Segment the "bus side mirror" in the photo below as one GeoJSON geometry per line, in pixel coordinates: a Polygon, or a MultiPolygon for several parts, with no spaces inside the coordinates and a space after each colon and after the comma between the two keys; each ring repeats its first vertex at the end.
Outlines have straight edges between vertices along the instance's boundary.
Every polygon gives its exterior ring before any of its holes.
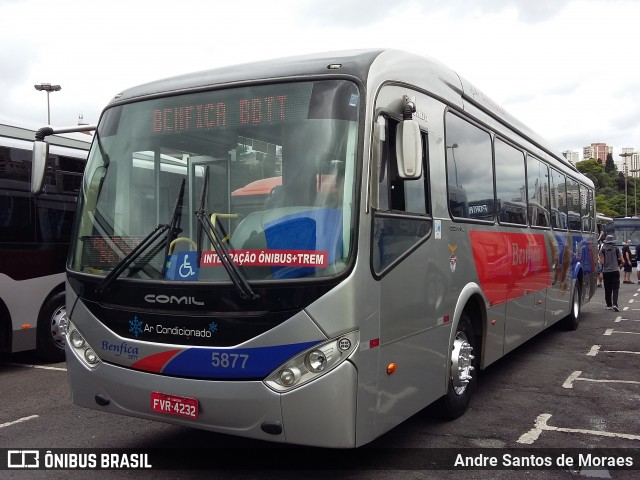
{"type": "Polygon", "coordinates": [[[413,120],[403,120],[398,126],[396,134],[396,149],[397,167],[399,176],[404,179],[419,179],[422,175],[422,145],[419,126],[417,122],[413,120]]]}
{"type": "Polygon", "coordinates": [[[36,194],[40,193],[42,186],[48,155],[48,143],[43,141],[35,140],[33,146],[32,168],[31,175],[31,193],[36,194]]]}

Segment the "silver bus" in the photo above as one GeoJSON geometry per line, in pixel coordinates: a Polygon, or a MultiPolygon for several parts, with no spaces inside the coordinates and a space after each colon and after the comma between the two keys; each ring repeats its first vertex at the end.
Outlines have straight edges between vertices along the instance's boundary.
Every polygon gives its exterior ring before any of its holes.
{"type": "Polygon", "coordinates": [[[596,287],[594,185],[549,145],[452,70],[430,59],[395,50],[363,50],[320,54],[227,67],[158,81],[118,93],[102,112],[85,171],[67,267],[67,360],[73,403],[88,408],[262,440],[314,446],[349,448],[365,445],[432,403],[448,418],[459,418],[468,408],[479,372],[552,324],[562,321],[569,330],[578,327],[581,306],[593,296],[596,287]],[[553,215],[567,219],[570,210],[588,219],[584,222],[552,222],[553,215]],[[501,215],[500,205],[513,205],[517,198],[517,215],[501,215]]]}
{"type": "Polygon", "coordinates": [[[32,151],[37,127],[27,122],[0,120],[0,351],[10,353],[36,349],[41,358],[48,361],[63,361],[65,357],[65,343],[62,329],[65,319],[65,266],[78,193],[92,137],[83,134],[51,135],[48,140],[50,144],[49,154],[42,166],[40,188],[32,193],[32,151]]]}

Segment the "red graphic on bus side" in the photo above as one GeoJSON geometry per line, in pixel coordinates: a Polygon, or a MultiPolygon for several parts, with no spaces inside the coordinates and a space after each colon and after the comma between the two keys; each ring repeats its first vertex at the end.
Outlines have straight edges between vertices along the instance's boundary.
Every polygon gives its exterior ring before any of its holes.
{"type": "Polygon", "coordinates": [[[524,296],[525,294],[543,290],[551,285],[551,278],[544,234],[492,232],[471,231],[470,235],[474,260],[480,283],[485,295],[492,305],[503,303],[524,296]]]}

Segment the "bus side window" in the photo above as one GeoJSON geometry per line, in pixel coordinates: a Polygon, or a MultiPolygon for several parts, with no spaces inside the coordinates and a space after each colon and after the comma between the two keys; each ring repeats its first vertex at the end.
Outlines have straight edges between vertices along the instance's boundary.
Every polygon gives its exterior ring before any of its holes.
{"type": "Polygon", "coordinates": [[[31,151],[7,147],[0,147],[0,172],[2,172],[2,180],[0,180],[3,192],[0,196],[0,242],[14,242],[18,243],[35,241],[35,231],[33,221],[32,199],[30,192],[31,151]]]}
{"type": "Polygon", "coordinates": [[[551,219],[549,207],[550,203],[549,194],[549,173],[547,165],[531,155],[527,155],[527,176],[528,194],[527,194],[529,209],[529,220],[531,226],[544,227],[550,227],[551,219]]]}
{"type": "Polygon", "coordinates": [[[582,214],[581,209],[582,207],[579,183],[570,177],[567,177],[566,182],[566,200],[569,212],[568,215],[568,226],[570,230],[581,231],[582,227],[582,214]]]}
{"type": "Polygon", "coordinates": [[[427,186],[424,176],[416,180],[406,180],[400,179],[397,175],[397,171],[395,161],[393,167],[395,178],[392,182],[390,194],[391,202],[390,209],[410,213],[427,214],[426,199],[427,186]]]}
{"type": "Polygon", "coordinates": [[[496,186],[498,217],[500,222],[521,225],[527,225],[526,192],[524,153],[501,139],[496,137],[494,144],[496,177],[496,186]]]}
{"type": "Polygon", "coordinates": [[[397,123],[389,120],[386,145],[383,147],[382,170],[379,186],[379,209],[376,213],[374,224],[373,266],[376,273],[381,273],[389,266],[408,254],[416,244],[430,232],[432,224],[430,218],[425,218],[430,212],[426,156],[427,148],[427,137],[423,132],[420,137],[423,144],[423,174],[419,179],[407,180],[399,178],[395,156],[395,131],[397,123]]]}
{"type": "Polygon", "coordinates": [[[551,220],[551,224],[554,229],[565,230],[568,228],[567,199],[566,182],[565,175],[552,168],[550,171],[550,190],[552,213],[551,220]]]}
{"type": "Polygon", "coordinates": [[[446,147],[447,184],[450,214],[453,218],[462,219],[480,220],[493,222],[495,218],[493,160],[491,138],[488,132],[448,111],[445,117],[446,147]]]}

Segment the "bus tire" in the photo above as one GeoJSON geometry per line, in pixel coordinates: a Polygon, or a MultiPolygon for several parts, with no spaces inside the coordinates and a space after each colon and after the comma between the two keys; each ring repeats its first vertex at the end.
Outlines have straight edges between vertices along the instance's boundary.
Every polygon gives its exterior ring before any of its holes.
{"type": "Polygon", "coordinates": [[[66,328],[67,319],[65,297],[65,292],[63,291],[55,294],[46,302],[41,311],[38,319],[37,330],[37,355],[43,360],[49,362],[61,362],[65,361],[65,338],[63,333],[66,328]]]}
{"type": "Polygon", "coordinates": [[[581,292],[578,280],[576,280],[573,290],[570,313],[564,318],[562,326],[566,330],[571,331],[575,331],[578,327],[580,319],[581,303],[581,292]]]}
{"type": "Polygon", "coordinates": [[[464,414],[468,406],[477,382],[478,360],[477,338],[470,319],[467,314],[463,313],[458,324],[449,360],[449,375],[447,393],[439,399],[438,412],[442,418],[455,419],[464,414]]]}

